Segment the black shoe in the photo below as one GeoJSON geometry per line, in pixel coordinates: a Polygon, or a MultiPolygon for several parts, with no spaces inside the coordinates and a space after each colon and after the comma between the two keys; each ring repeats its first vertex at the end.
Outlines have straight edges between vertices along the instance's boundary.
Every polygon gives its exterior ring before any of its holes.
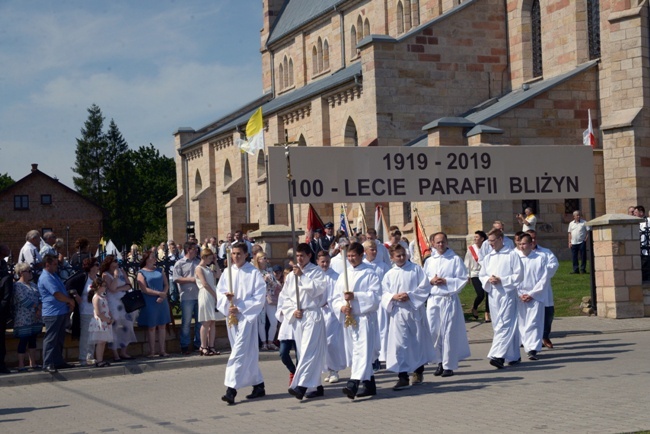
{"type": "Polygon", "coordinates": [[[323,386],[318,386],[316,390],[308,393],[304,396],[309,399],[325,396],[324,395],[324,390],[323,386]]]}
{"type": "Polygon", "coordinates": [[[0,366],[0,374],[9,374],[12,372],[6,366],[2,366],[1,368],[0,366]]]}
{"type": "Polygon", "coordinates": [[[305,395],[307,388],[305,387],[297,386],[294,388],[289,388],[288,390],[289,394],[290,394],[295,397],[299,400],[302,400],[305,395]]]}
{"type": "Polygon", "coordinates": [[[356,394],[356,397],[363,397],[372,396],[376,395],[376,386],[374,378],[374,376],[371,376],[371,380],[369,380],[363,381],[363,386],[364,386],[362,390],[356,394]]]}
{"type": "Polygon", "coordinates": [[[521,358],[517,359],[518,360],[508,362],[509,367],[510,366],[514,366],[520,363],[521,362],[521,358]]]}
{"type": "Polygon", "coordinates": [[[403,390],[411,387],[408,377],[406,378],[399,378],[396,384],[394,385],[393,390],[396,391],[403,390]]]}
{"type": "Polygon", "coordinates": [[[537,353],[537,351],[532,350],[527,353],[529,361],[530,360],[538,360],[537,353]]]}
{"type": "Polygon", "coordinates": [[[585,270],[583,270],[582,269],[581,274],[587,274],[589,273],[585,270]]]}
{"type": "Polygon", "coordinates": [[[230,405],[234,405],[235,403],[235,398],[237,393],[236,389],[228,387],[225,395],[222,396],[222,401],[226,402],[230,405]]]}
{"type": "Polygon", "coordinates": [[[434,372],[434,376],[440,376],[442,375],[444,370],[442,364],[443,363],[439,363],[437,368],[434,372]]]}
{"type": "Polygon", "coordinates": [[[48,365],[43,368],[43,371],[46,372],[53,374],[57,373],[58,372],[57,368],[52,365],[48,365]]]}
{"type": "Polygon", "coordinates": [[[573,271],[568,274],[579,274],[579,272],[577,271],[573,271]]]}
{"type": "Polygon", "coordinates": [[[453,370],[444,370],[442,374],[441,373],[441,377],[450,377],[454,375],[453,370]]]}
{"type": "Polygon", "coordinates": [[[358,380],[349,380],[346,385],[347,386],[342,389],[343,394],[344,394],[350,399],[354,399],[357,393],[358,389],[358,380]]]}
{"type": "Polygon", "coordinates": [[[381,368],[381,364],[379,360],[377,358],[372,364],[373,372],[376,372],[380,370],[381,368]]]}
{"type": "Polygon", "coordinates": [[[246,396],[247,399],[253,399],[260,398],[265,396],[265,390],[264,383],[260,383],[260,384],[253,386],[253,390],[252,393],[246,396]]]}
{"type": "Polygon", "coordinates": [[[504,359],[500,358],[491,358],[490,360],[490,364],[495,367],[499,369],[504,369],[504,359]]]}

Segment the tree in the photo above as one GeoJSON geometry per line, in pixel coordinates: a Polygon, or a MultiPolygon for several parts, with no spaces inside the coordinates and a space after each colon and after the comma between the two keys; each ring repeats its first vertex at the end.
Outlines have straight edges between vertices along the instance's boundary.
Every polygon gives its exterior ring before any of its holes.
{"type": "Polygon", "coordinates": [[[1,191],[7,188],[15,183],[15,182],[12,177],[7,174],[9,173],[3,173],[5,174],[0,174],[0,191],[1,191]]]}
{"type": "Polygon", "coordinates": [[[134,242],[150,241],[151,234],[155,234],[166,233],[166,213],[165,204],[176,195],[176,177],[169,174],[175,174],[175,164],[173,159],[161,155],[151,143],[148,147],[142,146],[137,150],[130,150],[118,156],[114,163],[112,171],[107,175],[107,203],[115,204],[108,210],[110,215],[106,230],[107,235],[123,245],[129,245],[134,242]]]}
{"type": "Polygon", "coordinates": [[[107,152],[107,143],[103,131],[102,132],[104,118],[99,107],[94,104],[87,110],[89,115],[81,131],[82,137],[77,140],[76,158],[75,165],[72,169],[80,177],[73,177],[74,184],[78,192],[103,206],[104,192],[105,187],[104,178],[105,174],[103,168],[104,162],[107,152]]]}

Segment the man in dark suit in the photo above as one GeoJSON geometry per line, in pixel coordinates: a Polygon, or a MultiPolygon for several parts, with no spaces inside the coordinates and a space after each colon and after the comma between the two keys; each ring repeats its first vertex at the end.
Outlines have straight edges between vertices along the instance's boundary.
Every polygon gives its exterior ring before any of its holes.
{"type": "Polygon", "coordinates": [[[334,240],[333,231],[334,233],[334,226],[332,222],[328,222],[324,225],[324,229],[325,233],[324,236],[320,238],[320,242],[322,250],[329,251],[330,247],[334,240]]]}
{"type": "Polygon", "coordinates": [[[314,258],[316,257],[319,251],[324,250],[321,244],[322,234],[322,230],[319,228],[313,231],[311,239],[309,243],[310,248],[312,252],[312,255],[310,259],[311,263],[316,263],[314,258]]]}

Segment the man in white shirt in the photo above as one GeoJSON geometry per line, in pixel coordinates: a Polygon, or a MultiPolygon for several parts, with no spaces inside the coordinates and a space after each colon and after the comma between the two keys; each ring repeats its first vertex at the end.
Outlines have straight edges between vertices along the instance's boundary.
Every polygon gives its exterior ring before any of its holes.
{"type": "Polygon", "coordinates": [[[645,214],[645,208],[641,205],[635,206],[634,215],[645,220],[640,223],[639,228],[640,232],[642,276],[642,282],[650,281],[650,226],[648,218],[645,214]]]}
{"type": "Polygon", "coordinates": [[[569,274],[586,274],[586,246],[591,228],[587,225],[585,220],[581,218],[581,212],[577,210],[573,212],[573,220],[568,227],[568,245],[572,253],[573,271],[569,274]],[[579,256],[580,258],[580,268],[579,265],[579,256]]]}
{"type": "Polygon", "coordinates": [[[34,279],[35,281],[40,274],[43,267],[43,259],[39,252],[40,242],[41,239],[39,231],[35,230],[31,230],[26,235],[26,244],[21,248],[18,259],[18,263],[23,262],[28,263],[34,272],[34,279]]]}

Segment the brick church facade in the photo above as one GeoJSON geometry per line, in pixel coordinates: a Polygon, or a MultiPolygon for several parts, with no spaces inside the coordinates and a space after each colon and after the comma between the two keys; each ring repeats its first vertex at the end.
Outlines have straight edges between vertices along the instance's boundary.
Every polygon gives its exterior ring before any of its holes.
{"type": "MultiPolygon", "coordinates": [[[[232,230],[274,224],[288,224],[288,206],[267,207],[265,153],[244,157],[235,144],[254,109],[263,106],[266,146],[289,141],[305,146],[379,146],[580,145],[591,114],[598,143],[594,153],[596,193],[594,214],[625,213],[629,205],[649,204],[650,192],[650,128],[649,7],[645,0],[263,0],[261,42],[263,94],[255,101],[242,101],[242,108],[198,130],[182,128],[176,131],[177,196],[167,204],[168,234],[176,240],[185,239],[186,221],[193,221],[198,239],[214,235],[222,239],[232,230]]],[[[385,204],[389,223],[403,228],[407,235],[412,229],[412,210],[416,206],[428,233],[440,230],[462,237],[479,229],[489,229],[494,219],[504,220],[508,233],[521,229],[514,216],[529,204],[535,208],[546,245],[560,249],[565,246],[567,225],[575,208],[591,216],[589,199],[562,200],[421,202],[385,204]]],[[[320,204],[315,206],[323,219],[337,222],[340,204],[320,204]]],[[[295,205],[297,227],[306,227],[307,205],[295,205]]],[[[365,215],[372,218],[375,203],[365,203],[365,215]]],[[[337,164],[333,160],[313,164],[337,164]]]]}

